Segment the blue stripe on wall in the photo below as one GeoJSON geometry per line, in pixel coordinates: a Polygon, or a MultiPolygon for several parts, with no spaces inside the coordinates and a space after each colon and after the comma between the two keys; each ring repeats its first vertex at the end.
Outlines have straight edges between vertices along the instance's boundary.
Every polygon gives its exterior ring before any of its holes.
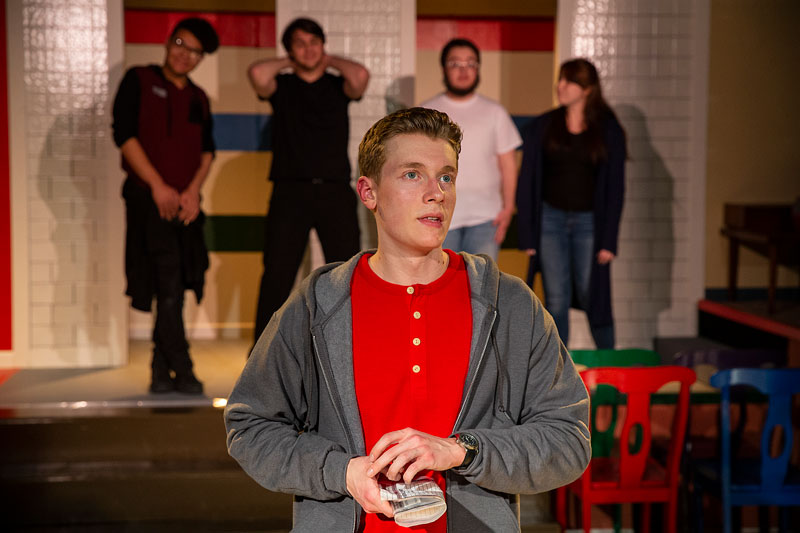
{"type": "Polygon", "coordinates": [[[271,115],[265,114],[213,114],[214,125],[213,132],[217,150],[246,151],[271,151],[271,115]]]}
{"type": "MultiPolygon", "coordinates": [[[[213,115],[214,123],[214,138],[217,150],[242,151],[271,151],[271,115],[265,114],[240,114],[220,113],[213,115]]],[[[532,116],[524,115],[516,115],[511,117],[517,127],[521,131],[527,123],[531,120],[532,116]]]]}

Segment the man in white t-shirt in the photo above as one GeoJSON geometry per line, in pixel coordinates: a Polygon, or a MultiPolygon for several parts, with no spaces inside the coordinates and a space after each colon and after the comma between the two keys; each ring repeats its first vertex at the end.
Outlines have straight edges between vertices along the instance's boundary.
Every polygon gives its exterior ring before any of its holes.
{"type": "Polygon", "coordinates": [[[500,245],[504,239],[513,214],[517,174],[515,150],[523,142],[509,114],[500,104],[474,92],[479,83],[480,52],[474,43],[466,39],[456,38],[447,43],[440,54],[446,91],[420,105],[447,113],[462,129],[463,137],[459,168],[458,200],[454,215],[443,247],[457,251],[488,254],[496,260],[500,245]]]}

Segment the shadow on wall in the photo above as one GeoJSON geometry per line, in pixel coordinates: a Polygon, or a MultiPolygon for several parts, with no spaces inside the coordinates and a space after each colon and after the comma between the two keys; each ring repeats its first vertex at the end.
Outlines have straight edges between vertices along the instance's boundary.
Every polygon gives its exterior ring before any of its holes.
{"type": "Polygon", "coordinates": [[[674,218],[677,206],[674,196],[674,178],[666,167],[662,158],[652,143],[646,117],[640,108],[627,104],[614,106],[614,108],[627,133],[629,159],[626,169],[626,195],[620,232],[619,256],[616,267],[612,269],[614,305],[618,345],[624,347],[651,347],[654,339],[659,333],[659,319],[666,319],[672,304],[673,269],[676,263],[675,251],[674,218]]]}
{"type": "Polygon", "coordinates": [[[390,114],[401,109],[409,107],[408,102],[413,102],[415,78],[411,76],[404,76],[394,80],[386,87],[385,95],[386,113],[390,114]]]}
{"type": "Polygon", "coordinates": [[[112,288],[104,287],[110,280],[108,260],[107,246],[120,244],[111,240],[109,225],[102,222],[108,220],[108,187],[116,187],[118,182],[105,175],[106,165],[100,165],[110,131],[105,112],[97,102],[87,107],[79,108],[56,117],[48,129],[39,156],[39,166],[35,173],[36,188],[43,207],[33,204],[30,221],[31,257],[31,348],[58,350],[60,360],[69,367],[101,361],[97,353],[110,349],[112,331],[123,325],[113,323],[110,294],[117,289],[121,297],[125,287],[112,288]]]}

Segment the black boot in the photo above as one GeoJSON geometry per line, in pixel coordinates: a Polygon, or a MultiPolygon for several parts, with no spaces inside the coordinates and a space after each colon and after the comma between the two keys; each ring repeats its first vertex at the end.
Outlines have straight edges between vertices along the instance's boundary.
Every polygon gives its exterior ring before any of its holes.
{"type": "Polygon", "coordinates": [[[176,375],[175,382],[175,388],[178,392],[186,394],[193,394],[198,395],[203,393],[203,385],[195,376],[192,370],[189,370],[188,373],[181,373],[176,375]]]}
{"type": "Polygon", "coordinates": [[[150,393],[158,394],[171,392],[175,390],[176,386],[175,382],[168,372],[157,371],[153,370],[152,379],[149,389],[150,393]]]}

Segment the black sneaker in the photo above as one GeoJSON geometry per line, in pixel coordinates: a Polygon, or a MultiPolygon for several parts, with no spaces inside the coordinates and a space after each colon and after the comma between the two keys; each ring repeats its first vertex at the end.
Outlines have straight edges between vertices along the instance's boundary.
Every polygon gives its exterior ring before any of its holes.
{"type": "Polygon", "coordinates": [[[203,385],[191,371],[187,374],[177,375],[175,379],[175,390],[181,393],[188,394],[203,394],[203,385]]]}
{"type": "Polygon", "coordinates": [[[155,394],[168,393],[173,391],[177,388],[175,382],[170,376],[163,377],[154,375],[151,383],[149,389],[150,392],[155,394]]]}

